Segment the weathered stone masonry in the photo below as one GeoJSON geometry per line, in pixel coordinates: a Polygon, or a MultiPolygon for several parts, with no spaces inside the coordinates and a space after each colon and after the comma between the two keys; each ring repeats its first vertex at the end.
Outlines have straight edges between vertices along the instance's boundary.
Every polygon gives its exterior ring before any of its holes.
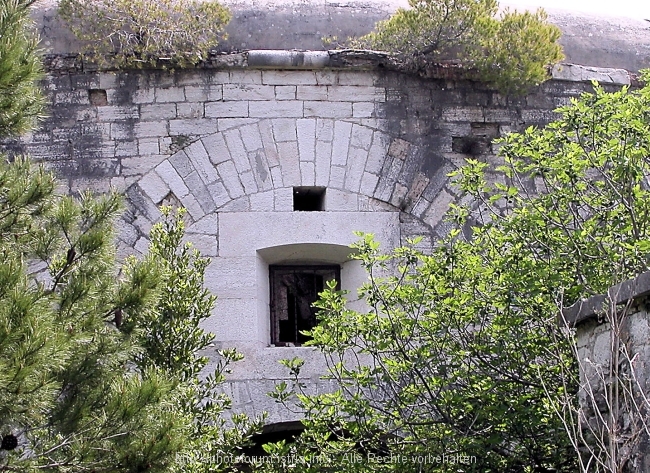
{"type": "Polygon", "coordinates": [[[579,302],[564,311],[562,322],[575,329],[577,361],[580,369],[578,399],[579,403],[578,420],[584,439],[592,446],[610,452],[613,445],[616,450],[617,468],[625,472],[646,472],[650,470],[650,436],[647,431],[650,418],[650,401],[648,397],[650,390],[650,314],[648,307],[650,292],[650,273],[646,272],[637,277],[612,287],[606,293],[579,302]]]}
{"type": "MultiPolygon", "coordinates": [[[[347,257],[354,230],[373,232],[385,247],[393,247],[414,236],[424,236],[421,245],[425,250],[449,230],[442,216],[451,203],[460,199],[447,176],[469,156],[495,163],[492,138],[533,125],[543,125],[554,118],[553,110],[592,86],[584,80],[595,76],[611,84],[630,83],[629,74],[619,71],[567,67],[556,73],[565,80],[551,80],[524,97],[505,97],[479,84],[441,78],[424,79],[382,69],[379,62],[335,52],[253,52],[224,56],[211,68],[177,71],[82,72],[76,67],[53,67],[44,84],[51,101],[50,116],[34,134],[8,147],[25,151],[55,169],[71,193],[88,188],[103,192],[112,186],[126,193],[129,208],[121,223],[118,243],[121,254],[146,252],[148,231],[160,215],[157,206],[165,202],[185,205],[189,214],[188,238],[212,261],[208,269],[208,287],[220,297],[209,325],[220,344],[238,347],[246,356],[227,385],[238,407],[252,413],[271,411],[270,423],[297,419],[264,397],[286,373],[275,361],[307,354],[307,348],[269,347],[269,264],[340,264],[342,288],[353,291],[364,279],[363,270],[347,257]],[[325,187],[324,212],[294,212],[293,197],[294,187],[325,187]]],[[[318,377],[323,371],[322,360],[312,355],[304,371],[314,389],[328,388],[318,377]]]]}

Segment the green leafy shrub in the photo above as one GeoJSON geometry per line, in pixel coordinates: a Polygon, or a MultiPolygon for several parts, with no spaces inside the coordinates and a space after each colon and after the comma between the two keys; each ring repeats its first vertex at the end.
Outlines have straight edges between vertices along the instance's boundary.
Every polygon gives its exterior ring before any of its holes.
{"type": "Polygon", "coordinates": [[[224,28],[230,19],[229,10],[216,1],[184,0],[60,0],[59,14],[83,44],[83,52],[104,65],[113,60],[118,67],[139,67],[155,65],[161,61],[174,66],[188,66],[206,59],[210,49],[214,48],[225,37],[224,28]]]}
{"type": "Polygon", "coordinates": [[[377,23],[375,31],[352,42],[352,46],[386,50],[396,53],[408,62],[418,64],[419,60],[447,61],[458,60],[468,69],[474,69],[480,79],[492,84],[503,92],[518,93],[549,78],[547,66],[563,59],[562,48],[557,42],[561,34],[559,28],[546,22],[547,16],[541,8],[534,13],[505,10],[499,14],[497,0],[409,0],[410,9],[399,9],[390,19],[377,23]]]}

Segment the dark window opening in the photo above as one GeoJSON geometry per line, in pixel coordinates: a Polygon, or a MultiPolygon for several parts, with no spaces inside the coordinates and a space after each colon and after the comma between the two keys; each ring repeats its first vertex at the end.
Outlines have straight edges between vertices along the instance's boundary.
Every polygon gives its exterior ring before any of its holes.
{"type": "Polygon", "coordinates": [[[326,188],[324,187],[293,187],[293,211],[323,211],[324,209],[325,192],[326,188]]]}
{"type": "Polygon", "coordinates": [[[94,106],[104,106],[108,105],[107,94],[106,90],[102,89],[88,89],[89,100],[90,104],[94,106]]]}
{"type": "Polygon", "coordinates": [[[300,346],[311,338],[302,332],[310,330],[317,325],[316,308],[312,307],[313,303],[318,300],[320,292],[325,289],[327,281],[333,280],[337,282],[337,288],[340,287],[340,267],[335,265],[303,266],[280,266],[270,265],[269,269],[270,281],[271,337],[271,343],[277,346],[300,346]]]}

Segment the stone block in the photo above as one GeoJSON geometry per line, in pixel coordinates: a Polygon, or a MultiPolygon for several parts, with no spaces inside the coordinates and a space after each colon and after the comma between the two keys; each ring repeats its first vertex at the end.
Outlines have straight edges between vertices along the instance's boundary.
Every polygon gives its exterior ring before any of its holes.
{"type": "Polygon", "coordinates": [[[368,158],[366,162],[366,171],[376,174],[380,173],[382,167],[384,166],[384,162],[388,153],[388,145],[390,137],[379,132],[374,132],[372,139],[372,143],[368,152],[368,158]]]}
{"type": "Polygon", "coordinates": [[[75,91],[56,92],[54,99],[54,103],[59,104],[89,105],[89,94],[87,90],[79,90],[75,91]]]}
{"type": "Polygon", "coordinates": [[[275,88],[275,100],[295,100],[297,91],[295,86],[276,85],[275,88]]]}
{"type": "Polygon", "coordinates": [[[148,253],[149,245],[149,240],[143,237],[138,240],[134,246],[134,248],[140,255],[144,255],[148,253]]]}
{"type": "Polygon", "coordinates": [[[364,172],[361,183],[360,189],[360,193],[367,196],[372,196],[376,188],[379,178],[377,175],[368,172],[364,172]]]}
{"type": "Polygon", "coordinates": [[[119,157],[134,156],[138,155],[138,144],[137,140],[126,140],[122,141],[115,141],[115,149],[114,156],[119,157]]]}
{"type": "Polygon", "coordinates": [[[240,127],[256,123],[260,121],[259,119],[249,118],[218,118],[218,128],[220,132],[224,132],[231,129],[240,127]]]}
{"type": "MultiPolygon", "coordinates": [[[[117,123],[105,124],[110,126],[110,139],[117,140],[132,140],[134,137],[134,132],[133,123],[128,123],[121,122],[117,123]]],[[[57,130],[53,130],[53,137],[56,141],[57,137],[56,134],[57,130]]],[[[68,134],[69,134],[69,130],[65,130],[68,134]]]]}
{"type": "Polygon", "coordinates": [[[131,99],[132,103],[137,104],[152,104],[155,100],[155,93],[154,89],[150,88],[146,88],[144,89],[138,89],[133,92],[131,99]]]}
{"type": "Polygon", "coordinates": [[[320,186],[326,186],[329,184],[331,160],[331,151],[332,153],[331,143],[317,141],[316,144],[315,161],[316,159],[315,171],[316,175],[315,180],[315,185],[320,186]]]}
{"type": "Polygon", "coordinates": [[[417,217],[422,218],[424,213],[425,213],[430,206],[431,202],[422,196],[416,203],[411,212],[411,214],[417,217]]]}
{"type": "Polygon", "coordinates": [[[268,85],[238,84],[227,84],[223,86],[223,101],[267,101],[275,99],[275,90],[274,86],[268,85]]]}
{"type": "Polygon", "coordinates": [[[232,129],[223,134],[232,160],[236,168],[239,173],[250,170],[251,168],[247,153],[239,131],[238,129],[232,129]]]}
{"type": "Polygon", "coordinates": [[[140,176],[145,174],[155,167],[160,163],[167,158],[167,156],[161,155],[149,155],[147,156],[143,156],[125,157],[120,160],[121,168],[121,175],[125,177],[136,176],[140,176]]]}
{"type": "Polygon", "coordinates": [[[148,195],[151,200],[154,204],[159,204],[168,193],[169,195],[169,187],[154,170],[152,170],[143,176],[138,183],[143,192],[148,195]]]}
{"type": "MultiPolygon", "coordinates": [[[[139,111],[137,106],[105,106],[101,107],[97,107],[96,113],[97,117],[100,121],[108,121],[131,120],[139,118],[139,111]]],[[[78,121],[83,121],[88,119],[84,117],[80,120],[78,116],[78,121]]]]}
{"type": "Polygon", "coordinates": [[[324,101],[304,101],[304,117],[306,118],[310,117],[323,118],[352,118],[352,102],[336,102],[336,103],[324,101]]]}
{"type": "Polygon", "coordinates": [[[346,86],[373,86],[377,80],[376,76],[373,72],[359,71],[341,71],[338,75],[338,84],[346,86]]]}
{"type": "Polygon", "coordinates": [[[219,176],[210,160],[207,152],[201,140],[198,140],[188,146],[184,150],[185,154],[187,155],[194,168],[198,173],[204,183],[207,184],[217,181],[219,176]]]}
{"type": "Polygon", "coordinates": [[[133,126],[133,135],[138,138],[155,138],[167,136],[168,134],[167,122],[163,121],[151,121],[147,122],[136,122],[133,126]]]}
{"type": "Polygon", "coordinates": [[[185,98],[187,102],[200,102],[222,100],[221,85],[214,88],[219,91],[218,98],[211,97],[211,87],[207,85],[198,85],[196,86],[184,86],[184,92],[185,98]]]}
{"type": "MultiPolygon", "coordinates": [[[[215,312],[219,317],[212,317],[205,322],[204,329],[216,334],[219,340],[248,342],[257,339],[257,325],[247,320],[242,321],[242,314],[255,314],[257,302],[255,298],[228,298],[224,296],[218,298],[215,307],[215,312]]],[[[209,287],[210,290],[220,295],[220,285],[215,288],[209,287]]],[[[236,287],[229,288],[237,293],[236,287]]],[[[229,284],[235,282],[228,280],[229,284]]],[[[253,276],[252,281],[256,281],[253,276]]],[[[250,279],[244,279],[242,282],[250,279]]],[[[239,294],[243,291],[240,289],[239,294]]]]}
{"type": "Polygon", "coordinates": [[[340,121],[336,121],[334,128],[334,134],[331,159],[332,165],[336,165],[345,166],[348,158],[348,152],[352,127],[351,123],[340,121]]]}
{"type": "Polygon", "coordinates": [[[326,193],[325,209],[332,212],[353,211],[358,211],[358,194],[336,189],[328,189],[326,193]]]}
{"type": "Polygon", "coordinates": [[[170,162],[181,178],[184,178],[195,170],[187,155],[183,149],[173,155],[167,160],[170,162]]]}
{"type": "Polygon", "coordinates": [[[140,106],[140,119],[144,121],[163,120],[167,120],[172,119],[176,117],[176,104],[172,103],[168,103],[166,104],[146,104],[140,106]]]}
{"type": "Polygon", "coordinates": [[[375,112],[375,102],[354,102],[353,105],[353,118],[369,118],[374,116],[375,112]]]}
{"type": "Polygon", "coordinates": [[[313,71],[290,71],[271,70],[267,71],[262,71],[262,83],[270,85],[317,85],[316,77],[313,71]]]}
{"type": "Polygon", "coordinates": [[[301,181],[301,185],[306,186],[311,186],[315,185],[315,166],[314,162],[301,161],[300,164],[301,181]]]}
{"type": "Polygon", "coordinates": [[[185,97],[184,88],[180,87],[171,87],[167,88],[155,88],[155,101],[158,103],[179,102],[183,102],[186,100],[185,97]]]}
{"type": "Polygon", "coordinates": [[[303,116],[303,102],[299,101],[265,101],[249,102],[249,116],[252,117],[262,118],[289,117],[299,118],[303,116]]]}
{"type": "Polygon", "coordinates": [[[351,137],[350,142],[351,146],[362,149],[368,151],[371,145],[372,141],[373,134],[373,130],[369,128],[355,124],[352,126],[351,137]]]}
{"type": "Polygon", "coordinates": [[[316,125],[316,140],[324,142],[330,142],[333,140],[334,124],[334,120],[328,119],[322,119],[318,118],[316,125]]]}
{"type": "Polygon", "coordinates": [[[327,100],[334,102],[372,102],[379,103],[385,101],[385,90],[381,88],[361,86],[340,86],[327,86],[327,100]]]}
{"type": "Polygon", "coordinates": [[[316,83],[319,85],[333,85],[338,83],[339,72],[332,70],[316,70],[315,73],[316,83]]]}
{"type": "Polygon", "coordinates": [[[249,106],[248,102],[209,102],[205,104],[205,116],[209,118],[245,118],[249,116],[249,106]]]}
{"type": "Polygon", "coordinates": [[[273,183],[267,161],[263,150],[260,149],[249,153],[248,155],[252,168],[254,177],[259,190],[268,190],[273,188],[273,183]]]}
{"type": "Polygon", "coordinates": [[[230,72],[229,83],[234,84],[262,84],[262,71],[258,70],[232,70],[228,72],[230,72]]]}
{"type": "Polygon", "coordinates": [[[204,136],[201,140],[211,162],[215,165],[230,160],[230,152],[223,137],[223,134],[219,133],[213,133],[212,135],[204,136]]]}
{"type": "Polygon", "coordinates": [[[106,72],[102,73],[99,73],[99,84],[98,88],[103,89],[113,89],[119,87],[119,77],[116,73],[112,72],[106,72]]]}
{"type": "Polygon", "coordinates": [[[476,107],[451,107],[447,108],[444,108],[442,112],[442,120],[446,121],[475,122],[479,122],[484,120],[483,109],[476,107]]]}
{"type": "Polygon", "coordinates": [[[261,139],[262,139],[263,147],[267,162],[270,168],[279,164],[279,159],[276,148],[273,133],[272,125],[270,120],[263,120],[258,123],[261,139]]]}
{"type": "Polygon", "coordinates": [[[189,193],[189,190],[186,186],[183,180],[176,170],[169,161],[166,160],[159,164],[155,169],[157,173],[177,198],[181,198],[189,193]]]}
{"type": "Polygon", "coordinates": [[[301,180],[299,164],[299,158],[297,142],[282,142],[277,144],[280,164],[282,171],[283,183],[287,186],[297,186],[301,185],[301,180]]]}
{"type": "Polygon", "coordinates": [[[345,176],[345,168],[338,166],[333,165],[330,169],[330,174],[329,187],[335,188],[342,189],[344,188],[345,176]]]}
{"type": "Polygon", "coordinates": [[[138,146],[138,154],[142,156],[151,155],[156,155],[160,154],[159,143],[158,139],[154,138],[143,138],[137,140],[138,146]]]}
{"type": "Polygon", "coordinates": [[[176,105],[178,118],[202,118],[204,113],[204,105],[201,103],[178,103],[176,105]]]}
{"type": "Polygon", "coordinates": [[[208,189],[212,196],[213,201],[214,201],[218,208],[226,204],[231,200],[225,187],[221,181],[208,185],[208,189]]]}
{"type": "Polygon", "coordinates": [[[271,191],[260,192],[249,195],[250,207],[251,211],[258,212],[265,212],[274,210],[274,190],[269,190],[271,191]]]}
{"type": "Polygon", "coordinates": [[[297,124],[295,119],[275,119],[271,120],[273,131],[273,135],[276,142],[293,141],[297,141],[297,124]]]}
{"type": "Polygon", "coordinates": [[[187,228],[187,233],[198,234],[211,235],[216,236],[218,233],[218,213],[212,213],[205,216],[194,223],[187,228]]]}
{"type": "Polygon", "coordinates": [[[191,218],[195,221],[201,219],[205,214],[201,206],[195,197],[191,193],[184,196],[179,199],[181,203],[187,210],[191,218]]]}
{"type": "Polygon", "coordinates": [[[279,164],[270,168],[273,185],[276,188],[280,187],[284,185],[284,179],[283,179],[281,166],[279,164]]]}
{"type": "Polygon", "coordinates": [[[315,135],[316,119],[297,119],[297,134],[300,159],[302,161],[314,161],[315,157],[315,135]]]}
{"type": "Polygon", "coordinates": [[[188,233],[185,235],[184,240],[192,243],[193,247],[197,249],[203,257],[214,257],[218,255],[218,244],[216,236],[210,235],[188,233]]]}
{"type": "Polygon", "coordinates": [[[258,125],[256,123],[254,124],[244,126],[239,129],[241,136],[245,149],[249,152],[261,149],[263,146],[258,125]]]}
{"type": "Polygon", "coordinates": [[[248,196],[242,196],[242,197],[232,200],[220,208],[220,212],[246,212],[250,211],[250,205],[248,196]]]}
{"type": "Polygon", "coordinates": [[[184,181],[186,185],[191,191],[192,196],[194,197],[201,208],[206,214],[210,214],[216,210],[216,205],[211,196],[211,192],[210,192],[201,178],[198,172],[194,171],[184,178],[184,181]]]}
{"type": "Polygon", "coordinates": [[[276,188],[274,191],[274,211],[287,212],[293,211],[293,190],[289,187],[284,188],[276,188]]]}
{"type": "Polygon", "coordinates": [[[405,160],[408,155],[411,144],[404,140],[398,138],[392,141],[388,150],[388,155],[397,158],[401,160],[405,160]]]}
{"type": "Polygon", "coordinates": [[[357,148],[350,148],[350,152],[348,158],[346,174],[345,187],[348,190],[354,192],[359,192],[362,178],[363,175],[368,154],[365,150],[357,148]]]}
{"type": "Polygon", "coordinates": [[[396,183],[391,196],[390,201],[391,204],[396,207],[401,207],[408,192],[409,188],[399,183],[396,183]]]}
{"type": "Polygon", "coordinates": [[[231,199],[235,199],[244,195],[244,190],[239,178],[238,173],[233,162],[229,160],[219,164],[217,167],[218,172],[227,191],[231,199]]]}
{"type": "Polygon", "coordinates": [[[328,91],[327,86],[321,86],[312,85],[308,86],[297,86],[296,95],[297,100],[321,101],[328,100],[328,91]]]}
{"type": "Polygon", "coordinates": [[[254,178],[253,174],[251,170],[247,171],[239,174],[239,178],[244,188],[245,193],[248,194],[257,193],[258,191],[257,185],[254,178]]]}
{"type": "Polygon", "coordinates": [[[207,119],[198,118],[196,119],[175,119],[169,121],[169,135],[184,135],[188,136],[197,135],[205,135],[217,132],[217,121],[213,119],[207,119]]]}
{"type": "Polygon", "coordinates": [[[549,110],[522,110],[522,120],[527,124],[545,124],[555,120],[559,118],[559,114],[549,110]]]}

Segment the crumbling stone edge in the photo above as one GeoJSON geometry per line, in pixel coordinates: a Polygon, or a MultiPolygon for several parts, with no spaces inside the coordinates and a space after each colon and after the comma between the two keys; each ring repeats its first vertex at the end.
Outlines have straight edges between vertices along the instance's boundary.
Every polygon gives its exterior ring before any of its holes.
{"type": "Polygon", "coordinates": [[[622,305],[632,301],[637,301],[650,295],[650,271],[641,274],[638,276],[611,287],[606,294],[598,295],[577,302],[571,306],[563,310],[562,315],[565,323],[572,327],[579,325],[589,320],[594,320],[605,322],[600,317],[606,304],[622,305]]]}
{"type": "MultiPolygon", "coordinates": [[[[215,69],[241,68],[256,69],[276,69],[299,70],[332,69],[372,70],[382,69],[400,70],[400,63],[394,60],[389,53],[378,51],[345,49],[343,50],[314,51],[280,50],[254,50],[225,54],[212,54],[209,59],[199,64],[196,68],[215,69]]],[[[622,85],[639,85],[638,75],[623,69],[603,68],[561,63],[554,66],[551,71],[551,79],[572,82],[589,82],[594,80],[603,84],[622,85]]],[[[66,55],[46,55],[44,59],[45,69],[49,73],[92,72],[100,69],[97,65],[77,54],[66,55]]],[[[442,63],[427,66],[426,76],[430,78],[452,79],[461,77],[466,71],[458,63],[442,63]]],[[[163,68],[170,66],[161,61],[158,67],[163,68]]]]}

